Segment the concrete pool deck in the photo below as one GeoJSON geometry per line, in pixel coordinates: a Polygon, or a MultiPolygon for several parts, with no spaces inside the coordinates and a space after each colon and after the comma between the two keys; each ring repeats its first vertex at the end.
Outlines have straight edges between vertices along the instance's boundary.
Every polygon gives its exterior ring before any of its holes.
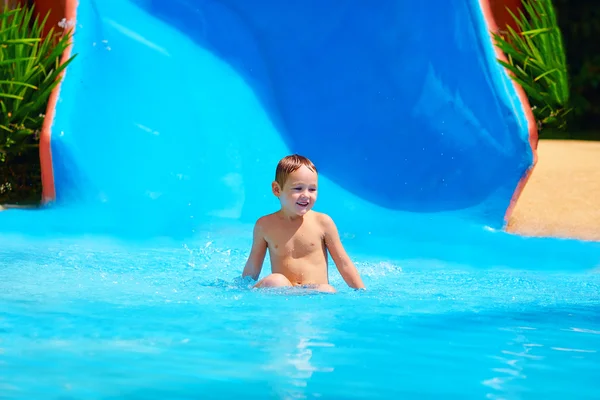
{"type": "Polygon", "coordinates": [[[538,162],[516,205],[507,227],[507,231],[526,236],[545,236],[600,241],[600,142],[561,140],[540,140],[538,147],[538,162]]]}
{"type": "MultiPolygon", "coordinates": [[[[538,147],[538,162],[515,207],[506,229],[509,232],[526,236],[571,238],[585,240],[600,241],[600,142],[560,140],[540,140],[538,147]]],[[[30,208],[27,206],[0,205],[0,211],[11,208],[30,208]]]]}

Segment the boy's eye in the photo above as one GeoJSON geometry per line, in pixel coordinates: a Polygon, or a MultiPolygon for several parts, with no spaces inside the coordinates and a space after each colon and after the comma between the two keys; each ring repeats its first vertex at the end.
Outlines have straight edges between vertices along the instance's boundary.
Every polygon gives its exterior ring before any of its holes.
{"type": "Polygon", "coordinates": [[[310,188],[309,190],[310,192],[314,192],[318,189],[314,188],[310,188]]]}
{"type": "Polygon", "coordinates": [[[295,187],[297,188],[292,188],[295,190],[300,190],[303,188],[295,187]]]}

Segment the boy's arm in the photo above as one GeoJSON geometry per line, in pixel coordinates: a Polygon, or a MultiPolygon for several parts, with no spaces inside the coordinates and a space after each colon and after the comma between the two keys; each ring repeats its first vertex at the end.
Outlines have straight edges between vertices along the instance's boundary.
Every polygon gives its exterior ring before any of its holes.
{"type": "Polygon", "coordinates": [[[322,218],[324,229],[325,243],[335,263],[338,270],[345,281],[350,287],[357,289],[365,289],[365,286],[356,267],[354,265],[347,254],[341,242],[337,228],[333,220],[327,215],[323,214],[322,218]]]}
{"type": "Polygon", "coordinates": [[[262,231],[261,220],[258,220],[253,229],[253,242],[250,253],[242,274],[242,279],[249,275],[253,280],[257,280],[261,272],[267,248],[267,244],[262,231]]]}

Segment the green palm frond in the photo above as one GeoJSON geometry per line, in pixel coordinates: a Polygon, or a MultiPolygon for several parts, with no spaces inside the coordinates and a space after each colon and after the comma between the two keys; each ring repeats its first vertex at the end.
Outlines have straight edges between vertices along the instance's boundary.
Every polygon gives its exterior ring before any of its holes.
{"type": "Polygon", "coordinates": [[[0,12],[0,158],[0,162],[12,155],[20,155],[36,146],[39,138],[36,134],[41,128],[48,100],[53,89],[58,85],[62,71],[70,64],[74,57],[61,64],[61,56],[70,43],[71,33],[56,32],[52,27],[45,36],[44,31],[48,15],[41,19],[35,15],[34,7],[26,7],[0,12]]]}
{"type": "Polygon", "coordinates": [[[512,79],[524,89],[529,98],[532,105],[534,115],[539,125],[554,125],[562,129],[566,124],[566,115],[570,112],[569,103],[569,84],[566,57],[561,32],[558,25],[554,7],[551,0],[523,0],[521,9],[516,14],[508,10],[515,22],[518,30],[508,26],[505,35],[497,33],[493,34],[496,45],[506,55],[507,61],[499,60],[500,64],[510,71],[512,79]]]}

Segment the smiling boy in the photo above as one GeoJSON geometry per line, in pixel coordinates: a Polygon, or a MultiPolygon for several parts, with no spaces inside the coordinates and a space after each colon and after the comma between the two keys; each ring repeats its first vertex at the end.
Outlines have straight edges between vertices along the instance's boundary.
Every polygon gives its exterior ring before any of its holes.
{"type": "Polygon", "coordinates": [[[281,208],[277,212],[261,217],[254,226],[252,247],[242,275],[257,280],[261,272],[267,249],[269,250],[272,273],[258,282],[255,287],[259,288],[272,287],[303,287],[325,292],[335,292],[328,279],[328,265],[327,252],[329,252],[345,282],[352,288],[361,289],[365,287],[357,270],[347,254],[341,242],[335,223],[328,215],[312,211],[317,198],[317,186],[318,176],[316,168],[312,162],[305,157],[296,154],[285,157],[279,161],[276,170],[275,179],[272,183],[272,193],[279,198],[281,208]]]}

